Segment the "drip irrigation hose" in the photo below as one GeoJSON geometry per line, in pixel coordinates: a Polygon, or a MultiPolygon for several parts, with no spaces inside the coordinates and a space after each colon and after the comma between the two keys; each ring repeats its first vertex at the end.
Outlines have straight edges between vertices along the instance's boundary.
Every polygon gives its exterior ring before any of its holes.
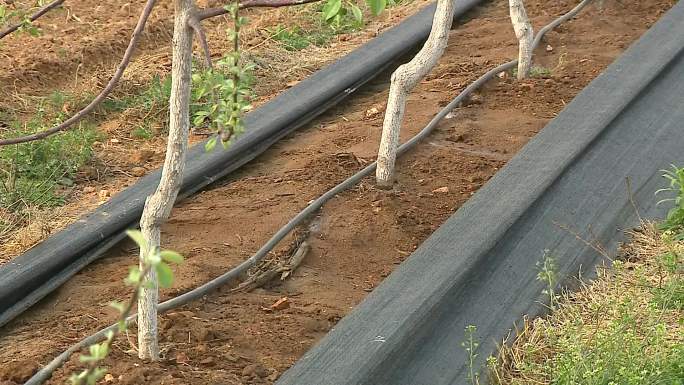
{"type": "MultiPolygon", "coordinates": [[[[159,304],[158,311],[165,312],[201,298],[210,292],[235,279],[262,260],[278,243],[307,218],[318,210],[330,199],[359,183],[362,179],[370,175],[375,171],[377,164],[373,162],[360,171],[353,175],[322,195],[311,203],[274,234],[256,253],[236,267],[220,276],[188,292],[159,304]]],[[[442,119],[454,109],[471,94],[500,73],[514,68],[519,60],[512,60],[490,70],[476,80],[467,87],[446,106],[417,134],[398,148],[397,156],[401,156],[414,147],[422,140],[432,133],[442,119]]],[[[108,331],[114,330],[118,325],[114,324],[97,332],[75,344],[55,358],[27,381],[24,385],[40,385],[50,377],[55,370],[68,360],[71,354],[105,338],[108,331]]],[[[587,5],[594,0],[584,0],[574,8],[541,29],[537,34],[532,45],[532,52],[538,46],[544,35],[562,23],[574,17],[587,5]]],[[[127,319],[128,323],[133,322],[137,315],[133,314],[127,319]]]]}

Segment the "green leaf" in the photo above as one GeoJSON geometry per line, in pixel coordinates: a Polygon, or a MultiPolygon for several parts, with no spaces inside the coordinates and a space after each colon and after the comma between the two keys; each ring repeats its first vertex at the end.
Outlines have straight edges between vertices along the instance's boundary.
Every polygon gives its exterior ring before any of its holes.
{"type": "Polygon", "coordinates": [[[178,264],[182,263],[184,259],[182,255],[176,252],[169,250],[162,250],[160,254],[163,261],[170,263],[174,263],[178,264]]]}
{"type": "Polygon", "coordinates": [[[160,286],[164,288],[169,288],[172,284],[174,279],[173,272],[167,264],[163,263],[156,264],[156,270],[160,286]]]}
{"type": "Polygon", "coordinates": [[[118,330],[121,334],[122,333],[125,331],[126,331],[127,325],[125,320],[120,319],[117,323],[118,330]]]}
{"type": "Polygon", "coordinates": [[[363,16],[362,12],[358,6],[352,3],[349,4],[349,5],[353,15],[356,21],[360,23],[363,21],[363,16]]]}
{"type": "Polygon", "coordinates": [[[136,266],[131,266],[129,269],[129,274],[125,280],[126,283],[132,286],[135,286],[139,284],[141,279],[141,273],[140,269],[136,266]]]}
{"type": "Polygon", "coordinates": [[[147,254],[148,244],[141,232],[142,231],[136,230],[127,230],[126,233],[130,238],[134,240],[139,247],[143,252],[143,254],[147,254]]]}
{"type": "Polygon", "coordinates": [[[387,4],[387,0],[366,0],[369,7],[370,8],[373,15],[378,16],[385,8],[387,4]]]}
{"type": "Polygon", "coordinates": [[[125,310],[125,304],[117,301],[113,301],[109,303],[109,306],[115,309],[120,313],[123,313],[125,310]]]}
{"type": "Polygon", "coordinates": [[[323,9],[323,14],[324,18],[326,21],[331,19],[337,15],[340,11],[342,3],[342,1],[340,0],[328,0],[323,9]]]}
{"type": "Polygon", "coordinates": [[[205,150],[206,152],[210,152],[213,150],[217,143],[217,138],[214,136],[207,141],[205,145],[205,150]]]}

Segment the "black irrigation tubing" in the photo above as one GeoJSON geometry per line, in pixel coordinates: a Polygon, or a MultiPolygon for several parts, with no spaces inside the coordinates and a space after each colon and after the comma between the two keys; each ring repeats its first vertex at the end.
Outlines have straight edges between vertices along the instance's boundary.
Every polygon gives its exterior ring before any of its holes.
{"type": "MultiPolygon", "coordinates": [[[[220,287],[238,278],[243,273],[263,259],[278,243],[307,218],[316,212],[328,201],[337,195],[354,186],[375,171],[377,164],[374,162],[322,195],[307,206],[271,237],[256,253],[236,267],[216,278],[188,292],[159,304],[158,311],[163,312],[177,308],[192,301],[199,299],[220,287]]],[[[512,60],[490,70],[468,86],[434,117],[420,132],[398,148],[398,156],[403,155],[432,133],[442,119],[452,111],[471,94],[500,73],[514,68],[519,60],[512,60]]],[[[116,328],[116,324],[101,330],[75,344],[55,358],[27,381],[24,385],[39,385],[48,379],[55,370],[68,360],[71,354],[105,338],[107,332],[116,328]]],[[[532,46],[532,52],[546,33],[575,16],[587,5],[594,0],[584,0],[573,9],[540,30],[536,36],[532,46]]],[[[137,315],[133,315],[128,318],[129,322],[134,321],[137,315]]]]}

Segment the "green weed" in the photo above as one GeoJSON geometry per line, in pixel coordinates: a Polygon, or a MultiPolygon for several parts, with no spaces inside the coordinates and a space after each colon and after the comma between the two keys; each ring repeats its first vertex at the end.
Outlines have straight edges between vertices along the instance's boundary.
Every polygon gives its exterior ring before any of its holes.
{"type": "Polygon", "coordinates": [[[668,187],[656,191],[656,194],[667,192],[674,194],[673,198],[663,199],[657,203],[660,204],[668,202],[672,202],[674,205],[669,211],[665,220],[660,227],[663,231],[672,231],[678,239],[684,239],[684,168],[679,168],[673,165],[671,170],[663,170],[663,177],[667,179],[669,183],[668,187]]]}
{"type": "Polygon", "coordinates": [[[549,305],[552,310],[555,308],[557,297],[555,290],[557,283],[558,285],[557,268],[554,258],[549,255],[549,251],[545,249],[542,261],[538,262],[537,265],[539,271],[537,275],[537,280],[546,284],[546,288],[542,292],[549,297],[549,305]]]}
{"type": "Polygon", "coordinates": [[[480,376],[479,372],[475,366],[475,362],[478,356],[476,352],[479,346],[479,343],[476,337],[477,327],[473,325],[468,325],[465,329],[465,335],[466,339],[461,345],[464,349],[468,355],[468,360],[467,365],[469,371],[467,377],[472,385],[479,385],[480,376]]]}

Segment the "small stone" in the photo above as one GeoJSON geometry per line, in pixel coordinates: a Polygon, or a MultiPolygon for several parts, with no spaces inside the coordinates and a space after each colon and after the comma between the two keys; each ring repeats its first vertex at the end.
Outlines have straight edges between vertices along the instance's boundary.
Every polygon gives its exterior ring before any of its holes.
{"type": "Polygon", "coordinates": [[[547,45],[546,47],[546,51],[548,52],[552,52],[553,51],[553,47],[551,45],[547,45]]]}
{"type": "Polygon", "coordinates": [[[84,186],[83,192],[87,194],[94,193],[96,189],[92,186],[86,186],[85,188],[84,186]]]}
{"type": "Polygon", "coordinates": [[[497,76],[501,79],[507,78],[506,77],[507,75],[505,71],[503,71],[497,74],[497,76]]]}
{"type": "Polygon", "coordinates": [[[140,177],[146,174],[146,169],[142,167],[133,167],[130,171],[133,176],[140,177]]]}
{"type": "Polygon", "coordinates": [[[436,193],[447,193],[449,192],[449,188],[445,186],[436,189],[431,192],[436,193]]]}
{"type": "Polygon", "coordinates": [[[214,363],[214,358],[210,356],[201,360],[200,363],[206,365],[213,365],[214,363]]]}
{"type": "Polygon", "coordinates": [[[114,380],[114,376],[112,374],[108,373],[104,376],[105,383],[106,382],[113,382],[114,380]]]}
{"type": "Polygon", "coordinates": [[[115,138],[111,138],[113,139],[110,139],[110,143],[116,144],[120,142],[120,140],[115,138]]]}
{"type": "Polygon", "coordinates": [[[104,190],[100,190],[98,194],[99,198],[104,200],[105,199],[111,196],[111,194],[109,190],[103,189],[104,190]]]}
{"type": "Polygon", "coordinates": [[[282,310],[286,309],[290,307],[290,302],[288,297],[283,297],[270,306],[270,309],[275,310],[282,310]]]}

